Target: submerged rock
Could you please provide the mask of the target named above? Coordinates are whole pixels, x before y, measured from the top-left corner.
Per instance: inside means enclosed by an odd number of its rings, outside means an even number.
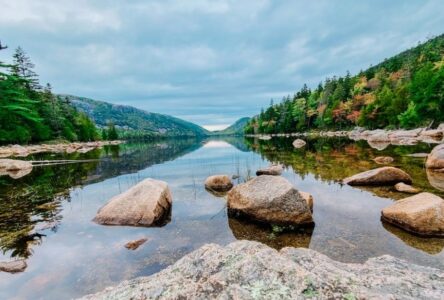
[[[301,148],[305,146],[306,144],[307,143],[303,140],[301,139],[297,139],[293,141],[292,145],[296,148]]]
[[[0,271],[4,272],[13,273],[17,273],[22,272],[27,268],[27,264],[25,260],[16,260],[14,261],[4,262],[0,262]]]
[[[424,192],[398,201],[382,210],[382,218],[386,221],[402,228],[408,231],[418,234],[428,236],[444,236],[444,200],[441,198],[433,194]]]
[[[426,167],[430,169],[443,169],[444,167],[444,144],[440,144],[434,148],[428,156],[426,162]]]
[[[255,178],[245,183],[237,185],[228,194],[228,200],[227,207],[232,212],[240,213],[261,222],[276,224],[301,225],[313,224],[313,219],[307,200],[299,193],[287,179],[277,176],[264,175]]]
[[[99,224],[106,225],[119,225],[142,226],[149,226],[160,225],[170,212],[172,201],[172,197],[170,191],[166,182],[148,178],[142,181],[125,192],[112,198],[106,205],[99,209],[96,216],[93,221]]]
[[[350,185],[391,185],[400,182],[408,183],[408,184],[412,183],[412,179],[409,174],[397,168],[393,167],[382,167],[375,169],[371,170],[360,173],[344,179],[343,182]]]
[[[123,282],[116,287],[112,287],[93,295],[86,296],[82,299],[246,299],[304,299],[309,298],[328,299],[441,299],[444,292],[444,273],[437,269],[419,266],[387,255],[370,259],[362,264],[348,264],[335,261],[313,250],[301,248],[284,248],[279,251],[257,242],[247,241],[237,241],[224,247],[216,244],[208,244],[182,258],[174,264],[154,275]]]
[[[205,188],[216,192],[226,192],[230,190],[233,186],[233,185],[229,176],[227,175],[215,175],[208,177],[205,181]]]
[[[270,175],[277,176],[282,174],[283,170],[283,169],[282,165],[271,165],[267,167],[257,170],[256,173],[257,176],[264,175]]]
[[[379,164],[389,164],[393,162],[395,160],[391,157],[387,156],[379,156],[375,158],[374,157],[374,161]]]
[[[395,184],[394,188],[398,191],[401,192],[415,194],[420,192],[420,190],[402,182]]]
[[[149,239],[146,238],[142,238],[137,240],[131,241],[125,244],[125,248],[126,248],[130,250],[135,250],[137,249]]]

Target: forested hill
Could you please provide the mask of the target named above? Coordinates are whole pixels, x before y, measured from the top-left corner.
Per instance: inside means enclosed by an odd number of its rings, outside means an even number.
[[[118,105],[86,98],[69,95],[60,95],[63,99],[67,99],[71,103],[79,110],[85,113],[94,120],[99,127],[104,127],[111,123],[115,125],[123,138],[146,138],[160,136],[205,136],[210,133],[203,128],[195,124],[171,116],[155,113],[148,112],[130,106]]]
[[[444,121],[444,34],[388,59],[352,77],[349,73],[343,77],[328,78],[312,90],[305,85],[302,89],[292,96],[284,97],[281,102],[277,104],[271,103],[269,107],[253,118],[245,128],[245,133],[266,133],[297,132],[318,129],[347,129],[357,125],[369,128],[410,128],[424,126],[435,126]]]
[[[243,135],[244,133],[244,128],[248,123],[250,120],[250,118],[248,117],[243,117],[238,120],[227,128],[223,130],[212,132],[212,135]]]
[[[48,83],[44,88],[40,85],[37,74],[33,71],[34,65],[24,51],[19,46],[13,55],[12,63],[7,64],[0,61],[0,144],[15,143],[31,143],[57,139],[61,139],[73,141],[89,141],[99,138],[95,124],[83,113],[77,111],[68,101],[60,99],[51,92],[51,87]],[[5,52],[10,50],[0,44],[0,50]]]

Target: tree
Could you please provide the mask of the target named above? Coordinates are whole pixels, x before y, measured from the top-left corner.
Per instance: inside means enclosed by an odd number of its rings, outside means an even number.
[[[40,87],[37,74],[33,70],[35,66],[27,55],[21,47],[17,47],[13,56],[13,60],[12,73],[17,76],[25,80],[25,83],[28,90],[38,90],[42,87]]]
[[[114,124],[111,121],[109,124],[108,122],[108,127],[107,136],[108,140],[117,140],[118,138],[118,134]]]

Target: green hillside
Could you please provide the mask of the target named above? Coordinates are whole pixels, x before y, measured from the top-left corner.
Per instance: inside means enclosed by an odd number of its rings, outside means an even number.
[[[248,123],[250,120],[250,118],[248,117],[244,117],[238,120],[230,126],[223,130],[213,132],[212,134],[215,135],[243,135],[244,133],[244,128]]]
[[[305,85],[302,89],[292,96],[284,97],[278,105],[273,103],[250,121],[245,128],[245,133],[268,133],[297,132],[318,129],[346,129],[359,125],[370,129],[379,128],[410,128],[424,126],[437,126],[440,122],[444,122],[444,34],[388,59],[352,77],[349,73],[343,77],[328,78],[312,90]]]
[[[195,124],[171,116],[155,113],[147,112],[130,106],[110,104],[106,102],[93,100],[91,99],[69,95],[61,95],[62,98],[66,99],[79,110],[85,113],[94,120],[99,127],[104,127],[112,122],[117,128],[122,138],[144,138],[160,136],[205,136],[210,133],[203,128]]]

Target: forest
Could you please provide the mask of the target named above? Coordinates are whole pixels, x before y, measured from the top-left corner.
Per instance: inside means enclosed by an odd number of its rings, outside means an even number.
[[[97,140],[101,137],[93,121],[85,114],[76,110],[70,103],[69,99],[60,97],[52,93],[51,85],[47,83],[44,87],[40,85],[38,77],[34,70],[34,65],[29,57],[22,48],[18,47],[14,52],[12,63],[8,64],[0,61],[0,144],[17,143],[33,143],[52,140],[85,141]],[[1,45],[0,50],[4,51],[7,47]]]
[[[315,130],[343,130],[358,126],[370,129],[383,128],[388,129],[438,126],[444,119],[444,35],[440,35],[367,69],[354,76],[349,73],[342,77],[327,78],[315,88],[311,89],[306,85],[293,95],[284,97],[281,102],[276,104],[272,99],[269,107],[261,110],[260,114],[251,119],[244,129],[245,134],[264,133],[268,134],[277,133],[288,133]]]

